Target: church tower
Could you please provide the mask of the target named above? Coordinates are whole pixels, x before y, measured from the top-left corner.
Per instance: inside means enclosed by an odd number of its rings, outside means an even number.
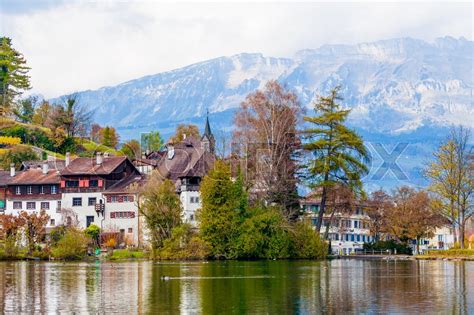
[[[208,152],[214,154],[215,150],[215,139],[213,135],[210,127],[209,118],[209,112],[207,111],[205,128],[204,133],[201,139],[201,144],[204,149]]]

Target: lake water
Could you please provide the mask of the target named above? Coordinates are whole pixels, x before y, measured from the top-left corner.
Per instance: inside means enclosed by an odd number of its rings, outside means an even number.
[[[132,262],[109,263],[0,262],[0,313],[72,313],[165,313],[205,313],[264,313],[268,314],[289,313],[313,314],[319,313],[443,313],[474,314],[474,262],[422,261],[379,261],[342,259],[329,261],[192,262],[174,263]]]

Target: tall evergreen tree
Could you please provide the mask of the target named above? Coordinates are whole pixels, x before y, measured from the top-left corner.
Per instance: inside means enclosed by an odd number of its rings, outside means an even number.
[[[329,189],[338,185],[342,185],[348,187],[357,195],[363,193],[361,177],[368,172],[366,164],[369,158],[367,150],[362,139],[356,132],[344,125],[351,110],[343,110],[337,102],[343,100],[339,93],[340,87],[336,87],[331,91],[329,96],[321,96],[318,101],[314,104],[315,116],[305,116],[304,120],[313,125],[303,132],[307,141],[302,147],[312,154],[312,155],[306,166],[308,173],[307,178],[314,187],[321,187],[321,201],[316,230],[320,231],[325,210]]]
[[[26,61],[23,55],[12,47],[11,39],[7,37],[0,37],[0,98],[1,96],[0,105],[0,116],[2,116],[9,113],[13,106],[15,98],[23,93],[23,91],[30,89],[30,79],[28,72],[30,68],[26,66]]]

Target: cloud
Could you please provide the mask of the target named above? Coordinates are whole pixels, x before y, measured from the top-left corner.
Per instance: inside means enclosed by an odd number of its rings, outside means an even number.
[[[33,91],[50,97],[85,89],[95,89],[103,86],[117,84],[137,77],[169,70],[211,58],[243,52],[259,52],[274,56],[291,56],[298,50],[318,47],[325,44],[349,44],[398,37],[413,37],[431,41],[437,37],[448,35],[456,37],[462,36],[472,40],[473,6],[469,3],[446,4],[417,3],[301,3],[297,4],[281,3],[187,3],[123,2],[87,2],[41,1],[28,7],[24,1],[2,0],[1,33],[11,37],[16,48],[24,53],[31,67]]]

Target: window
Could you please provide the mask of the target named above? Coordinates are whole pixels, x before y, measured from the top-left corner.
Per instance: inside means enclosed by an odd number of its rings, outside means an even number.
[[[97,202],[97,198],[95,197],[89,197],[88,200],[88,205],[90,206],[94,206]]]
[[[42,184],[40,187],[40,194],[44,194],[44,187]]]
[[[124,219],[135,218],[135,212],[131,211],[118,211],[116,212],[111,212],[110,214],[110,218],[117,219]]]
[[[15,194],[17,195],[21,195],[21,187],[20,186],[16,186],[15,190]]]
[[[50,221],[50,225],[53,226],[55,226],[55,219],[51,219]]]
[[[111,200],[110,198],[111,202],[115,203],[118,202],[118,197],[116,196],[111,196]]]
[[[49,202],[41,202],[41,209],[48,210],[50,209],[49,205],[50,206]]]
[[[61,211],[61,201],[57,201],[57,205],[56,212],[60,213]]]
[[[14,201],[13,204],[13,209],[21,209],[22,207],[22,202],[20,201]]]
[[[89,187],[98,187],[98,180],[89,180]]]
[[[443,241],[443,235],[438,235],[438,241],[441,242]]]
[[[51,194],[57,194],[57,186],[56,185],[52,185],[51,188]]]
[[[354,221],[354,228],[358,228],[358,221]]]
[[[133,233],[133,228],[128,228],[128,233]]]
[[[86,227],[89,227],[94,221],[94,216],[86,216]]]
[[[75,206],[82,206],[82,198],[78,197],[74,198],[72,200],[72,205]]]
[[[78,187],[79,185],[79,181],[75,180],[71,181],[66,181],[66,187]]]
[[[199,203],[199,197],[190,197],[190,203]]]
[[[36,205],[36,203],[34,202],[27,202],[26,205],[27,210],[34,210]]]
[[[366,235],[363,235],[362,237],[362,241],[365,242],[366,242]]]
[[[353,243],[355,240],[355,235],[354,234],[350,234],[350,239]]]
[[[360,234],[357,234],[356,237],[357,242],[360,242],[361,238],[360,239]]]
[[[27,194],[32,194],[32,186],[27,186]]]

